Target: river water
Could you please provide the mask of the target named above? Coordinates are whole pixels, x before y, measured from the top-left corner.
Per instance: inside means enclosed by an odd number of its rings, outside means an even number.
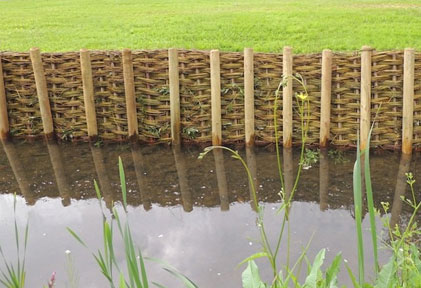
[[[29,236],[26,259],[27,287],[41,287],[46,284],[52,272],[56,272],[57,287],[70,287],[69,270],[73,270],[78,287],[106,287],[106,283],[91,254],[102,246],[102,215],[93,184],[94,178],[100,186],[106,215],[110,216],[113,205],[120,207],[121,194],[117,157],[122,159],[125,169],[128,194],[128,216],[135,240],[145,256],[157,258],[169,263],[202,287],[241,287],[241,273],[245,267],[236,267],[242,260],[261,249],[254,208],[250,201],[250,189],[245,172],[239,161],[232,158],[230,154],[220,150],[211,152],[202,160],[196,159],[202,150],[196,147],[173,148],[166,146],[136,146],[125,144],[108,144],[100,148],[86,144],[68,144],[15,142],[3,144],[0,153],[0,244],[8,258],[13,260],[16,254],[13,222],[15,218],[22,232],[29,218]],[[311,261],[320,249],[327,248],[326,262],[329,263],[340,251],[353,271],[357,271],[357,247],[353,214],[352,171],[355,156],[354,152],[332,150],[320,152],[318,162],[303,170],[290,212],[290,260],[293,264],[311,238],[308,257]],[[411,212],[400,199],[401,195],[409,196],[405,173],[411,170],[416,176],[420,166],[418,153],[409,158],[387,151],[378,151],[371,156],[372,177],[375,207],[381,208],[380,202],[390,202],[392,212],[377,218],[378,236],[387,241],[381,220],[390,217],[393,223],[406,223]],[[250,150],[240,149],[240,153],[246,161],[254,178],[259,200],[264,207],[265,226],[271,243],[275,246],[283,215],[277,212],[281,204],[279,193],[281,189],[275,154],[272,147]],[[287,191],[291,189],[295,180],[299,150],[283,150],[281,155]],[[149,278],[169,287],[182,287],[181,283],[154,262],[146,261]],[[368,215],[365,215],[363,224],[368,276],[372,270],[372,257]],[[117,234],[115,244],[117,261],[124,267],[124,252],[121,241]],[[262,276],[268,282],[271,278],[271,272],[266,260],[257,260]],[[87,244],[89,249],[82,246],[67,232],[66,226],[76,231]],[[288,251],[286,237],[282,243],[279,264],[285,265]],[[351,284],[343,265],[339,284]],[[380,263],[386,262],[390,253],[383,248],[380,252]],[[13,214],[14,193],[17,193],[17,215]],[[69,257],[73,260],[73,265],[69,265]]]

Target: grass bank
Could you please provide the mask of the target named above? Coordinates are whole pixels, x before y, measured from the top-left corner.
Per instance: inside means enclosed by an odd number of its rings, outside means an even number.
[[[239,51],[246,47],[254,47],[256,51],[267,52],[280,52],[283,46],[291,44],[298,53],[318,52],[325,48],[329,48],[338,51],[359,49],[363,45],[371,45],[379,50],[396,49],[411,47],[421,49],[421,38],[419,34],[421,23],[421,3],[417,0],[278,0],[152,0],[148,1],[124,0],[0,0],[0,50],[26,51],[33,46],[38,46],[44,51],[61,51],[78,50],[82,47],[90,49],[120,49],[125,47],[135,49],[148,49],[173,47],[180,48],[209,49],[216,48],[229,51]]]

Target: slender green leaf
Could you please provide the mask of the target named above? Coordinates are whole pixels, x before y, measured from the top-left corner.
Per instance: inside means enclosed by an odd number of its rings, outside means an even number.
[[[354,165],[353,174],[353,182],[354,204],[355,218],[357,234],[358,248],[358,255],[359,277],[359,282],[361,286],[364,282],[364,253],[362,233],[362,207],[361,176],[361,158],[359,140],[358,138],[357,147],[357,158]]]
[[[349,275],[354,287],[355,288],[359,288],[362,286],[357,282],[356,278],[353,273],[349,266],[346,264],[345,264],[348,274]]]
[[[167,287],[155,282],[152,282],[152,284],[159,288],[167,288]]]
[[[342,261],[342,256],[340,252],[339,254],[337,254],[329,267],[326,271],[326,286],[329,288],[337,287],[337,276],[340,270],[340,266]]]
[[[85,247],[87,248],[87,246],[83,241],[77,234],[77,233],[72,230],[71,228],[67,227],[66,226],[67,231],[81,244]]]
[[[148,282],[146,269],[144,263],[143,257],[140,249],[138,249],[139,262],[142,276],[143,287],[148,288],[149,286]]]
[[[122,191],[123,203],[124,210],[127,211],[127,196],[126,181],[124,169],[121,157],[119,157],[119,170],[121,187]]]
[[[370,158],[370,142],[372,131],[375,123],[373,123],[369,132],[367,143],[364,153],[364,165],[365,181],[367,200],[368,207],[370,220],[370,226],[374,258],[374,263],[375,267],[374,271],[377,273],[379,268],[378,259],[377,235],[377,231],[375,219],[375,214],[373,196],[371,178],[369,156]]]
[[[126,282],[125,281],[124,276],[121,272],[120,274],[119,287],[120,288],[127,288]]]
[[[181,273],[175,270],[172,270],[168,268],[163,268],[163,269],[171,274],[177,278],[182,281],[186,288],[198,288],[198,286],[194,283],[187,277]]]
[[[254,260],[260,258],[266,257],[268,258],[271,256],[266,252],[260,252],[256,253],[248,257],[242,261],[237,265],[237,267],[242,265],[252,260]]]
[[[171,265],[160,259],[149,257],[145,257],[143,258],[149,261],[152,261],[161,265],[165,271],[166,271],[175,276],[182,281],[187,288],[198,288],[198,287],[193,281],[183,274],[178,271],[177,270],[176,268]]]

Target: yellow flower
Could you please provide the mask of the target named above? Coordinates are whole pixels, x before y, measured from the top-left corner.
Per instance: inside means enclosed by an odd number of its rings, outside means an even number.
[[[301,92],[297,94],[297,97],[303,101],[307,99],[308,95],[307,93],[303,93]]]

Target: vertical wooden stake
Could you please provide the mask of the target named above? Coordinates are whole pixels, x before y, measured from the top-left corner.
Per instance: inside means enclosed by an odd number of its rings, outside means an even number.
[[[128,137],[133,140],[137,139],[138,131],[138,126],[136,105],[135,92],[134,78],[132,58],[132,54],[130,49],[123,49],[122,54],[124,84],[125,88],[126,111],[127,115],[128,127]]]
[[[282,104],[283,106],[283,146],[287,148],[292,147],[292,130],[293,122],[292,111],[293,89],[293,85],[292,76],[293,66],[292,47],[284,47],[283,52],[283,77],[287,77],[287,85],[283,89],[283,100]],[[277,125],[277,123],[274,124]]]
[[[245,138],[246,146],[250,146],[254,145],[255,128],[254,125],[254,65],[253,48],[245,48],[244,51],[244,101],[245,109],[244,107],[245,117]]]
[[[370,117],[371,109],[371,68],[372,48],[368,46],[363,46],[361,54],[361,89],[360,112],[360,149],[364,150],[367,144],[371,121]]]
[[[219,50],[210,50],[210,58],[211,80],[211,103],[212,135],[212,145],[222,145],[222,132],[221,109],[221,95],[220,72],[220,63]]]
[[[171,130],[172,144],[179,145],[181,141],[181,134],[180,111],[180,105],[179,82],[179,76],[178,53],[176,49],[172,48],[168,50],[169,64],[169,73],[170,103],[171,125]]]
[[[85,49],[80,49],[81,72],[82,76],[83,88],[84,99],[86,119],[87,123],[88,135],[91,138],[95,138],[98,134],[97,126],[96,113],[94,99],[94,92],[92,72],[91,64],[90,55],[89,51]]]
[[[8,117],[7,104],[5,87],[3,74],[2,63],[1,54],[0,56],[0,140],[3,140],[8,138],[9,132],[9,124]]]
[[[50,105],[47,86],[41,55],[39,48],[30,48],[30,54],[36,85],[38,100],[39,100],[40,110],[43,126],[45,136],[48,138],[52,136],[53,132],[53,122]]]
[[[320,147],[325,148],[328,144],[330,132],[330,119],[331,97],[332,71],[332,51],[327,49],[323,50],[322,57],[322,68],[321,91],[321,108],[320,131]]]
[[[412,154],[413,129],[413,123],[414,101],[414,75],[415,57],[415,53],[414,49],[408,48],[404,52],[404,67],[403,100],[402,137],[402,152],[405,154]]]

